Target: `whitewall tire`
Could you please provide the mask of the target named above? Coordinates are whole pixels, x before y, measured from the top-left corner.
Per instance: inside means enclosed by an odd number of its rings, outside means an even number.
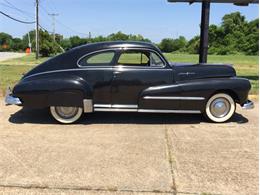
[[[214,95],[207,101],[205,112],[206,117],[210,120],[217,123],[221,123],[225,122],[231,118],[235,112],[236,108],[236,104],[234,100],[230,95],[223,93],[219,93]]]
[[[80,107],[71,107],[55,106],[51,106],[50,109],[51,114],[55,120],[56,120],[61,123],[68,124],[76,122],[82,115],[83,111],[84,110]]]

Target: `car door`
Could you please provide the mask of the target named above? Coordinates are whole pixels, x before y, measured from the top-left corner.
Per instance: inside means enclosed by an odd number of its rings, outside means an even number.
[[[82,70],[81,72],[83,77],[93,91],[92,90],[93,99],[93,103],[97,105],[104,105],[111,104],[111,86],[113,75],[112,65],[115,63],[116,50],[103,50],[101,51],[94,52],[85,56],[84,56],[80,59],[78,64]]]
[[[111,89],[112,99],[112,107],[125,108],[136,108],[165,109],[169,108],[169,104],[171,104],[171,108],[178,109],[178,102],[170,102],[167,100],[162,101],[158,100],[147,100],[145,104],[140,104],[140,96],[142,92],[146,89],[150,87],[167,85],[168,84],[172,84],[174,81],[172,68],[168,66],[164,59],[155,51],[148,49],[122,49],[118,55],[117,59],[116,64],[113,68],[113,76]],[[154,62],[157,60],[157,63]]]

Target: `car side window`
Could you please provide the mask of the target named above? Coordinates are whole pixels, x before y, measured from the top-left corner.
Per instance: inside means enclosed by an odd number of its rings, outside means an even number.
[[[129,50],[128,51],[124,51],[120,56],[118,62],[119,65],[136,66],[148,66],[149,64],[149,57],[148,53],[145,53],[141,51],[137,51]]]
[[[160,67],[164,65],[164,63],[159,56],[155,53],[151,51],[147,50],[128,50],[123,52],[122,52],[118,60],[118,65],[133,66],[145,66],[149,67],[149,66],[153,67],[160,66]]]
[[[164,66],[164,63],[158,55],[152,52],[151,51],[150,58],[150,66],[156,67],[159,66]]]
[[[82,66],[108,66],[112,64],[113,59],[115,55],[115,52],[113,51],[106,51],[108,52],[103,52],[90,55],[83,58],[79,61],[79,65]]]

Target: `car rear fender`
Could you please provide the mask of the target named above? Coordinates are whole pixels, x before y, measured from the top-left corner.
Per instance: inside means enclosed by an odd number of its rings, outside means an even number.
[[[19,97],[22,101],[23,106],[38,108],[46,107],[51,106],[83,106],[83,99],[92,99],[92,88],[85,80],[78,76],[72,75],[68,75],[65,77],[48,77],[36,78],[29,80],[25,80],[20,83],[14,88],[13,92],[14,96]]]

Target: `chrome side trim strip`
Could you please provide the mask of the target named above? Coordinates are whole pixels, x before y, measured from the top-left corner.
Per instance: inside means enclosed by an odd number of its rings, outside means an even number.
[[[205,98],[203,97],[186,97],[170,96],[144,96],[143,99],[147,99],[160,100],[205,100]]]
[[[124,105],[116,104],[111,106],[113,107],[111,108],[128,108],[133,109],[138,108],[138,105]]]
[[[132,112],[149,113],[184,113],[195,114],[199,114],[202,112],[198,110],[163,110],[147,109],[135,109],[119,108],[94,108],[94,111],[103,112]]]
[[[84,111],[85,113],[89,113],[93,112],[93,103],[92,99],[84,99],[83,101],[83,105]]]
[[[139,109],[138,112],[149,113],[185,113],[194,114],[198,114],[202,112],[198,110],[162,110],[146,109]]]
[[[133,109],[121,108],[94,108],[94,111],[107,112],[137,112],[138,110],[137,109]]]
[[[120,104],[112,104],[114,105],[110,104],[94,104],[94,108],[120,108],[133,109],[138,108],[138,105],[134,105]]]
[[[30,75],[27,76],[22,79],[25,79],[30,78],[35,76],[47,74],[52,73],[65,72],[76,71],[91,70],[96,70],[99,68],[94,68],[82,69],[76,68],[78,69],[64,69],[56,70],[48,71],[37,73]],[[112,71],[112,67],[102,67],[102,69],[111,69]]]
[[[94,108],[111,108],[111,104],[94,104]]]

